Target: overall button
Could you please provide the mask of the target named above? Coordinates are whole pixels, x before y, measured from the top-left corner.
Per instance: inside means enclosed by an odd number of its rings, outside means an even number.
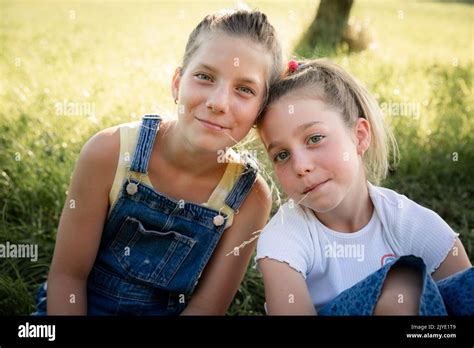
[[[213,218],[213,224],[216,226],[222,226],[220,225],[224,224],[225,220],[223,216],[222,215],[218,215]]]
[[[138,185],[134,183],[128,183],[127,187],[126,185],[126,190],[129,195],[135,195],[138,190]]]

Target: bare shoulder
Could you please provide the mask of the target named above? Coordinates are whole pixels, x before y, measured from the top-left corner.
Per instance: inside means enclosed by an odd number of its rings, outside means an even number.
[[[87,157],[94,161],[107,161],[111,162],[111,159],[117,160],[110,155],[116,154],[118,156],[120,149],[120,130],[119,126],[115,126],[100,131],[94,135],[86,142],[81,151],[81,156]]]
[[[120,150],[120,130],[119,126],[115,126],[100,131],[89,139],[82,148],[80,156],[87,164],[99,166],[99,168],[104,169],[108,168],[115,169],[116,167]]]
[[[120,150],[120,126],[115,126],[100,131],[90,138],[85,144],[82,149],[75,169],[80,173],[101,173],[95,176],[95,180],[100,184],[108,187],[112,185],[118,163],[118,159]]]

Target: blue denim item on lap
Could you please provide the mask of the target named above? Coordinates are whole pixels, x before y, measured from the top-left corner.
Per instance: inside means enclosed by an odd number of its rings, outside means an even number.
[[[449,315],[462,316],[470,316],[474,315],[474,267],[457,273],[437,282],[438,288],[442,296]]]
[[[350,316],[360,316],[373,315],[374,310],[381,292],[384,282],[389,271],[396,264],[414,268],[420,271],[423,282],[418,315],[427,316],[441,316],[449,314],[460,315],[474,315],[473,291],[474,281],[474,268],[470,268],[436,283],[426,271],[426,267],[422,259],[414,256],[409,256],[403,256],[387,264],[350,288],[342,292],[334,299],[321,308],[318,314],[325,316],[337,316],[341,315]]]

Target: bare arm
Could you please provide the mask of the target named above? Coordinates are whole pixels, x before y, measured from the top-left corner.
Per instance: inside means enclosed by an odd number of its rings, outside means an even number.
[[[202,275],[198,285],[189,304],[181,315],[224,315],[231,303],[245,274],[249,261],[257,243],[255,231],[260,231],[267,221],[271,208],[271,200],[268,187],[260,176],[242,206],[238,215],[235,216],[233,225],[225,231]],[[253,240],[252,242],[238,249],[238,254],[233,252],[235,247],[239,247],[243,242]]]
[[[453,274],[468,268],[472,266],[472,265],[462,244],[458,237],[455,242],[453,247],[445,259],[432,275],[433,279],[436,281],[443,279]]]
[[[82,315],[87,314],[87,297],[86,286],[87,278],[95,260],[108,210],[108,195],[114,178],[119,152],[119,132],[117,128],[112,128],[103,131],[94,136],[86,143],[82,150],[75,168],[59,224],[54,254],[48,278],[47,299],[48,315]]]
[[[292,268],[286,263],[269,258],[263,258],[258,261],[258,265],[262,271],[265,289],[265,295],[267,307],[267,314],[272,315],[317,315],[309,293],[304,277],[297,271]]]

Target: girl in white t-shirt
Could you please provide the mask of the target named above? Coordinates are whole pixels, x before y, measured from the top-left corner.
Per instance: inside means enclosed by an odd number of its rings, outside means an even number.
[[[417,315],[474,314],[474,269],[457,234],[434,212],[391,190],[371,185],[385,177],[389,166],[389,153],[396,154],[396,143],[391,132],[384,124],[381,112],[375,100],[360,83],[340,67],[326,60],[315,60],[303,63],[290,61],[284,77],[272,86],[267,107],[257,122],[259,133],[273,163],[279,182],[290,199],[279,210],[262,232],[259,239],[256,258],[264,279],[267,310],[268,314],[303,314],[344,315],[400,314]]]

